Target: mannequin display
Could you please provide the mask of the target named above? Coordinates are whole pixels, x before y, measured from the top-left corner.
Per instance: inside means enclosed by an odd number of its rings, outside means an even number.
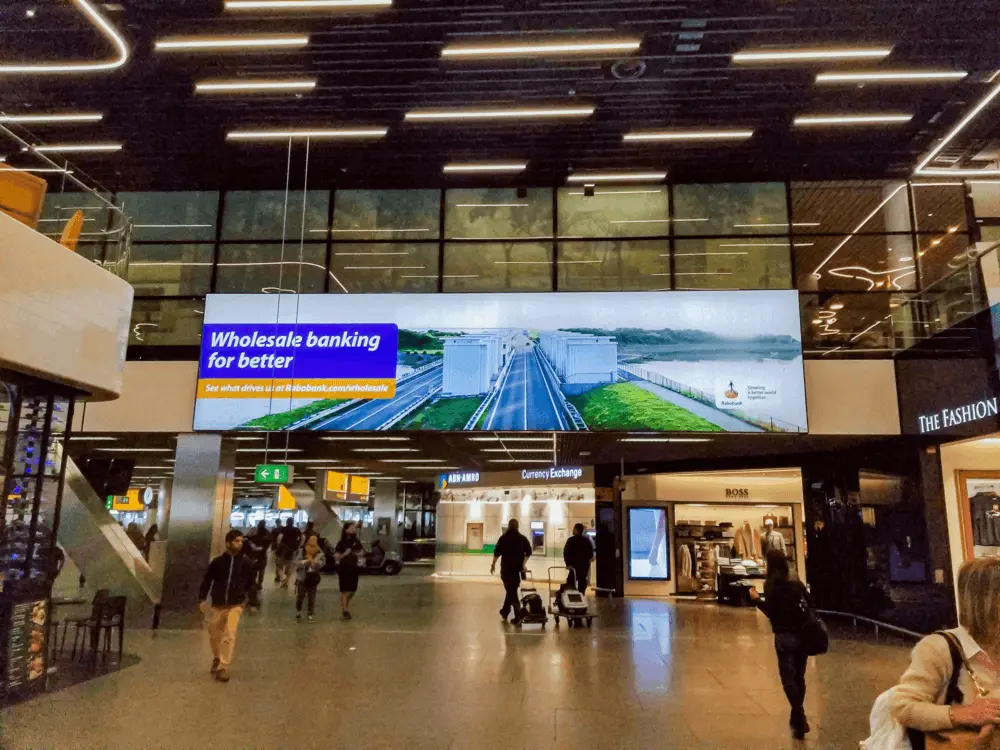
[[[736,550],[737,556],[743,559],[754,560],[762,559],[760,534],[756,529],[751,527],[749,521],[744,521],[742,525],[737,531],[735,535],[734,544]]]
[[[766,557],[769,550],[774,549],[780,550],[784,555],[786,552],[786,545],[785,540],[782,534],[774,528],[774,519],[767,517],[764,522],[765,524],[765,530],[760,539],[762,555]]]

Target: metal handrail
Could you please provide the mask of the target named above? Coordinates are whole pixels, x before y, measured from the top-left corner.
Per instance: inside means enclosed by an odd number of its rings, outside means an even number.
[[[854,613],[820,609],[816,609],[815,612],[820,615],[825,615],[842,617],[852,619],[854,630],[857,631],[857,625],[859,621],[873,626],[874,628],[876,640],[878,639],[880,628],[893,633],[918,640],[922,639],[926,635],[911,630],[887,623]]]

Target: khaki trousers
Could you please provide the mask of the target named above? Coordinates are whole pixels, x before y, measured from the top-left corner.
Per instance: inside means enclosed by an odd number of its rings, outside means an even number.
[[[243,609],[241,605],[222,607],[211,606],[208,617],[208,630],[213,657],[219,659],[221,667],[228,667],[232,660],[238,625]]]

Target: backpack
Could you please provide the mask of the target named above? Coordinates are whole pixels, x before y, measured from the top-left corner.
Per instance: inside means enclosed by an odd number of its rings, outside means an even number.
[[[533,616],[542,616],[545,612],[544,605],[540,596],[536,593],[532,591],[525,594],[522,599],[521,605],[526,614]]]
[[[880,694],[874,703],[870,716],[870,737],[861,743],[862,750],[925,750],[925,734],[917,730],[907,729],[900,725],[891,715],[891,702],[895,686]],[[958,686],[958,681],[963,663],[961,648],[952,634],[937,630],[937,634],[943,636],[947,640],[952,658],[952,672],[945,695],[945,705],[961,704],[964,696]]]

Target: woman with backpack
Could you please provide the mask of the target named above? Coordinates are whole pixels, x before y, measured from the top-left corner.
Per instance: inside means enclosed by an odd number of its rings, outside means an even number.
[[[791,572],[784,552],[776,548],[768,551],[766,558],[767,572],[763,600],[754,588],[749,590],[749,595],[759,609],[769,618],[773,632],[781,684],[791,707],[790,726],[796,739],[802,739],[810,730],[804,710],[804,700],[806,691],[805,672],[808,655],[825,652],[825,647],[813,643],[819,634],[819,641],[825,636],[822,625],[812,612],[812,601],[804,585]]]
[[[930,747],[956,747],[989,750],[1000,747],[1000,731],[995,731],[995,726],[1000,723],[1000,557],[985,557],[963,563],[958,576],[959,627],[925,636],[913,649],[910,665],[891,694],[889,703],[892,716],[906,732],[914,750]]]

